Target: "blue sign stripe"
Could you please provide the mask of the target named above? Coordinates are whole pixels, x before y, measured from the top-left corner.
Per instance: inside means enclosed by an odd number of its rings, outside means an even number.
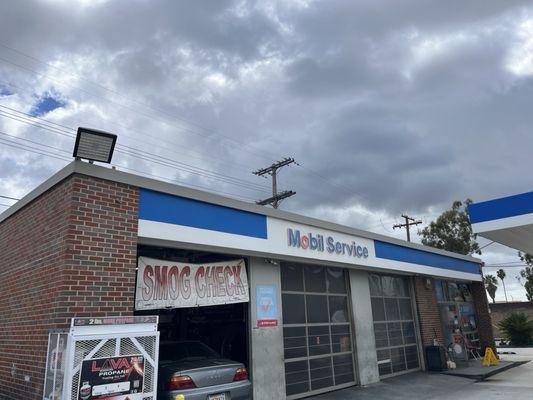
[[[376,240],[374,242],[376,257],[386,259],[410,263],[467,273],[480,274],[480,265],[474,262],[464,260],[433,253],[423,251]]]
[[[141,188],[140,193],[139,219],[161,222],[240,235],[265,239],[267,238],[267,225],[266,216],[249,212],[190,199],[153,191]]]
[[[504,218],[533,213],[533,192],[520,194],[473,204],[468,207],[471,223],[476,223],[495,220]]]

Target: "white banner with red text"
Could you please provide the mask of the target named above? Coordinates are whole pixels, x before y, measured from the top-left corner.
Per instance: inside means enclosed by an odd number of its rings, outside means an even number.
[[[135,310],[143,310],[208,306],[245,302],[249,302],[249,289],[244,259],[206,264],[200,264],[184,263],[143,257],[139,257],[138,263]]]

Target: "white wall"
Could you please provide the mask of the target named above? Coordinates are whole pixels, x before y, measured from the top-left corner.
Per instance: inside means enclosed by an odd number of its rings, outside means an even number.
[[[358,376],[360,385],[364,386],[373,383],[379,382],[379,372],[377,364],[377,358],[373,322],[368,274],[366,271],[351,270],[349,271],[353,317],[355,328],[356,354]]]
[[[251,369],[253,385],[253,396],[254,400],[286,399],[285,390],[284,361],[281,299],[280,267],[266,262],[264,259],[251,257],[249,265],[250,299],[250,313]],[[277,294],[278,322],[278,327],[257,327],[256,292],[256,285],[275,285]]]

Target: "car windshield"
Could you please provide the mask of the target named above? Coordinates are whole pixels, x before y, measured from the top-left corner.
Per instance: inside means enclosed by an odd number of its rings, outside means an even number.
[[[177,342],[171,343],[161,344],[159,356],[161,360],[169,361],[207,359],[213,359],[220,358],[219,354],[205,344],[198,342]]]

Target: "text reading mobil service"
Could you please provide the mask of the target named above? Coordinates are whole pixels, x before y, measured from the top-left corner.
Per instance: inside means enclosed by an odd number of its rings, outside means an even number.
[[[348,242],[338,241],[332,236],[326,236],[319,234],[307,233],[309,234],[303,234],[297,229],[287,228],[288,247],[294,247],[322,252],[326,251],[332,254],[346,255],[361,258],[367,258],[369,254],[367,247],[359,245],[354,241]]]

